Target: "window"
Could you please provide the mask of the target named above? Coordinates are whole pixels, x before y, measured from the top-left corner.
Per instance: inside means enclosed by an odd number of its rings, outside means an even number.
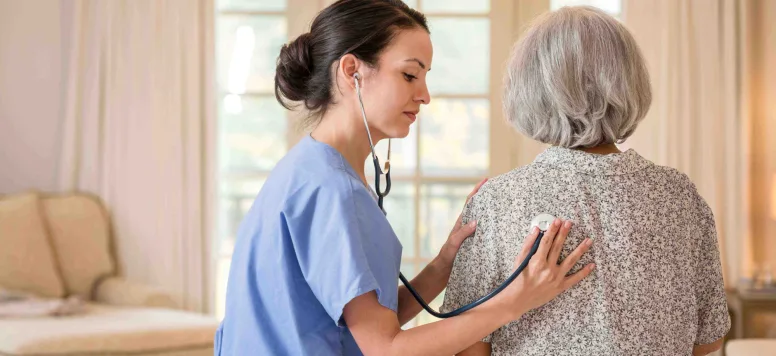
[[[574,6],[585,5],[597,7],[615,17],[619,18],[622,11],[622,0],[551,0],[550,3],[551,9],[554,10],[558,9],[564,6]]]
[[[427,81],[432,99],[430,104],[422,107],[417,121],[408,138],[392,141],[392,190],[385,202],[388,218],[403,244],[402,271],[409,280],[422,270],[436,255],[447,238],[468,194],[478,181],[489,174],[489,143],[491,100],[490,77],[490,63],[491,7],[489,1],[452,0],[406,0],[407,4],[425,13],[427,17],[434,49],[433,63]],[[423,311],[408,327],[437,320]],[[376,151],[381,160],[385,159],[388,141],[378,144]],[[435,309],[439,309],[443,294],[429,304]],[[371,172],[371,157],[367,165],[367,173]]]
[[[288,41],[288,19],[286,15],[287,4],[285,0],[218,0],[216,23],[216,62],[218,113],[218,203],[217,234],[216,315],[223,316],[226,284],[237,227],[248,210],[268,173],[285,153],[289,145],[287,113],[276,101],[273,93],[275,62],[281,46]]]

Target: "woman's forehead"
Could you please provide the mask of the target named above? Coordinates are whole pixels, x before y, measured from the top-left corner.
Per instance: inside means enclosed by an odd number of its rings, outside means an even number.
[[[416,64],[427,70],[431,69],[431,64],[433,53],[433,49],[429,34],[423,30],[416,29],[410,30],[401,30],[393,39],[391,45],[387,48],[383,54],[383,60],[393,63],[405,62],[412,64]]]

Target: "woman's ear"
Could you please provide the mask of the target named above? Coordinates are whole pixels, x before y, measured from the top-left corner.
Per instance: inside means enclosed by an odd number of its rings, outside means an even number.
[[[359,60],[352,54],[346,54],[340,59],[338,67],[338,71],[343,77],[349,88],[355,88],[355,84],[353,79],[355,74],[358,73],[361,64]]]

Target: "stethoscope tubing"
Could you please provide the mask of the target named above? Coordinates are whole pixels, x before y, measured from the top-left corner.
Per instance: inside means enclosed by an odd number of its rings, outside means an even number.
[[[402,282],[422,307],[426,311],[433,316],[440,318],[448,318],[457,316],[478,306],[488,301],[501,292],[515,280],[526,267],[530,261],[531,257],[535,254],[544,235],[544,231],[540,231],[538,236],[527,256],[515,270],[503,283],[486,295],[470,303],[449,312],[441,313],[434,310],[427,304],[416,290],[412,286],[405,276],[400,271],[399,277]]]
[[[544,231],[540,231],[538,236],[526,257],[510,276],[503,283],[486,295],[470,303],[449,312],[441,313],[434,310],[427,304],[403,274],[399,271],[399,278],[423,309],[433,316],[440,318],[449,318],[459,315],[476,307],[488,301],[501,292],[515,280],[526,267],[534,254],[535,254],[544,235]],[[367,133],[371,150],[375,172],[375,187],[378,198],[378,205],[381,210],[385,212],[383,205],[385,196],[390,192],[391,185],[390,166],[385,174],[386,178],[386,184],[385,191],[380,191],[380,177],[383,173],[375,152],[361,96],[358,72],[354,75],[355,85],[359,103]],[[388,162],[390,161],[390,146],[389,144]]]

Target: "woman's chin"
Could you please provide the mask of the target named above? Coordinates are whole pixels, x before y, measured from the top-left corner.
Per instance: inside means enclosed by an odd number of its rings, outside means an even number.
[[[392,126],[384,129],[380,129],[378,134],[381,139],[400,139],[405,138],[409,135],[410,131],[410,125],[392,125]],[[377,134],[377,130],[373,129],[373,137]]]
[[[410,131],[410,127],[411,126],[407,125],[406,126],[396,127],[392,131],[390,137],[400,139],[405,138],[409,135]]]

